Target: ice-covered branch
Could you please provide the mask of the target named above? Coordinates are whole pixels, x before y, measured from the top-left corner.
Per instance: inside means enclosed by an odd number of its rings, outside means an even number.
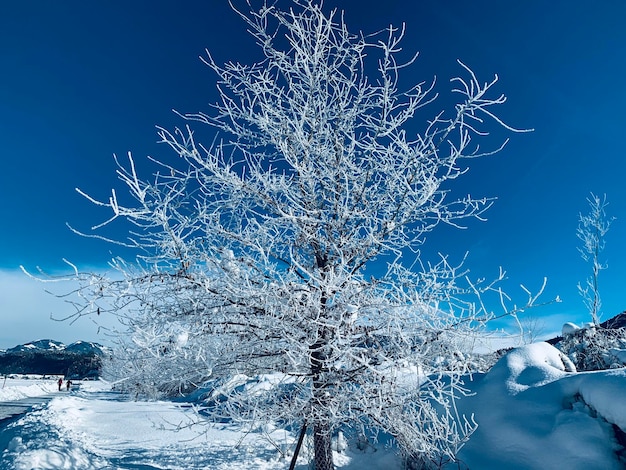
[[[471,334],[493,315],[481,301],[485,292],[498,293],[505,304],[508,300],[496,284],[470,281],[462,265],[454,265],[445,257],[430,265],[419,256],[426,235],[442,223],[461,228],[468,218],[482,219],[493,198],[454,197],[453,184],[467,172],[466,160],[500,151],[506,141],[481,149],[493,126],[516,132],[495,111],[506,99],[496,91],[497,77],[485,82],[460,61],[460,76],[451,80],[456,103],[439,110],[441,82],[429,78],[402,90],[402,74],[419,64],[417,53],[404,59],[401,44],[405,29],[390,27],[375,34],[351,33],[341,13],[313,0],[295,0],[287,11],[265,0],[249,12],[237,9],[264,57],[257,64],[218,63],[208,51],[203,60],[217,77],[218,100],[209,111],[181,114],[190,124],[175,130],[158,129],[158,135],[174,158],[151,158],[159,170],[149,182],[139,178],[133,157],[118,164],[117,175],[131,202],[115,189],[107,201],[99,201],[78,189],[81,196],[112,213],[88,235],[105,238],[99,231],[120,219],[132,224],[129,239],[121,242],[141,249],[136,262],[113,261],[115,276],[104,280],[76,274],[83,285],[83,312],[117,312],[127,329],[116,365],[121,376],[134,377],[119,384],[144,384],[144,393],[182,393],[201,381],[210,380],[214,391],[209,411],[250,425],[264,421],[307,422],[316,444],[316,469],[331,468],[330,436],[340,425],[392,433],[409,457],[425,462],[452,460],[476,424],[454,412],[454,397],[462,393],[461,376],[467,367],[461,359],[471,346]],[[190,127],[197,123],[207,125],[217,133],[210,145],[200,143]],[[248,383],[246,376],[263,373],[272,384]],[[524,309],[539,303],[530,293]],[[510,315],[520,310],[515,306],[503,312]]]

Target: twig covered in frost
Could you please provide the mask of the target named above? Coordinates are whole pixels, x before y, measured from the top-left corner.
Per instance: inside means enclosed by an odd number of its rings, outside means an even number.
[[[592,273],[586,280],[585,285],[578,284],[578,289],[595,325],[599,324],[601,304],[598,281],[600,271],[607,268],[607,265],[600,262],[600,255],[605,246],[605,237],[615,217],[608,218],[606,214],[606,208],[608,204],[606,200],[606,195],[602,198],[593,194],[587,199],[589,206],[589,213],[585,215],[579,213],[579,225],[576,233],[582,244],[578,249],[582,258],[592,266]]]

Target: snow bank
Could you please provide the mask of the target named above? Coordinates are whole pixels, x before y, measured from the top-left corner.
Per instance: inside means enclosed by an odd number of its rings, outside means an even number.
[[[601,417],[610,423],[617,425],[621,429],[626,431],[626,401],[622,398],[626,389],[626,369],[621,368],[616,370],[591,372],[580,374],[578,383],[575,392],[579,394],[584,402]]]
[[[622,449],[617,443],[612,426],[614,423],[626,430],[626,404],[615,399],[626,389],[626,374],[623,370],[574,373],[571,365],[557,349],[546,343],[538,343],[516,349],[500,360],[489,373],[469,385],[476,395],[461,400],[460,407],[465,414],[474,414],[479,427],[459,455],[468,468],[486,470],[506,468],[510,470],[528,470],[551,469],[586,470],[590,468],[623,469],[625,464],[617,454]]]
[[[52,377],[48,379],[30,377],[28,378],[4,378],[0,379],[0,402],[3,402],[19,400],[24,398],[47,395],[58,390],[56,377]]]
[[[542,342],[515,349],[499,360],[493,367],[488,375],[488,380],[503,384],[512,395],[534,387],[541,386],[559,379],[565,376],[567,372],[575,372],[575,367],[567,357],[551,345]]]

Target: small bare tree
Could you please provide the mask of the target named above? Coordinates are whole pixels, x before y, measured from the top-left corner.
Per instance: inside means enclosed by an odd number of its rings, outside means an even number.
[[[176,153],[177,161],[153,160],[162,168],[151,182],[138,177],[132,157],[117,173],[135,202],[123,205],[114,190],[109,201],[90,200],[113,211],[110,219],[95,230],[121,217],[134,225],[128,241],[117,241],[142,250],[135,263],[114,259],[115,276],[76,272],[85,301],[76,315],[116,313],[129,330],[120,340],[127,353],[121,370],[128,380],[162,393],[186,388],[208,378],[215,379],[210,410],[253,426],[265,421],[291,422],[313,431],[315,470],[332,470],[331,435],[340,427],[391,433],[412,460],[427,468],[452,460],[476,425],[455,413],[454,397],[462,392],[463,354],[472,332],[491,316],[481,304],[463,301],[465,293],[492,289],[493,285],[462,284],[466,273],[443,257],[432,265],[421,259],[419,249],[426,235],[441,223],[457,226],[466,218],[480,218],[493,201],[489,199],[452,198],[446,185],[466,172],[463,161],[499,151],[480,152],[476,140],[486,136],[486,119],[511,130],[492,111],[506,100],[503,95],[490,96],[498,78],[482,83],[469,68],[460,63],[462,76],[451,80],[457,100],[450,112],[429,110],[437,98],[434,79],[399,91],[399,75],[415,58],[399,61],[403,31],[392,27],[374,35],[350,34],[341,12],[326,12],[317,0],[294,0],[286,11],[269,1],[241,15],[265,58],[254,65],[217,64],[209,53],[204,61],[217,76],[220,99],[211,112],[182,116],[220,130],[223,139],[208,147],[198,143],[190,129],[159,130],[160,138]],[[417,115],[429,116],[420,133],[413,135],[407,129]],[[265,385],[245,380],[265,373]]]
[[[587,199],[589,206],[589,213],[585,215],[579,213],[579,224],[577,230],[577,236],[583,244],[578,249],[583,259],[591,264],[592,273],[586,280],[585,285],[578,284],[578,289],[595,325],[599,324],[601,305],[598,283],[598,279],[600,271],[607,268],[606,264],[600,262],[600,255],[605,246],[605,237],[615,217],[607,218],[606,211],[607,203],[605,195],[601,198],[592,193]]]

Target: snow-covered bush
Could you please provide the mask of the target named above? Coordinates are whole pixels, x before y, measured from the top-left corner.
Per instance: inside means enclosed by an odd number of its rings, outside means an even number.
[[[626,328],[611,329],[588,325],[583,328],[573,328],[569,326],[564,331],[563,338],[556,344],[557,348],[569,357],[579,371],[599,370],[622,367],[626,364]]]

